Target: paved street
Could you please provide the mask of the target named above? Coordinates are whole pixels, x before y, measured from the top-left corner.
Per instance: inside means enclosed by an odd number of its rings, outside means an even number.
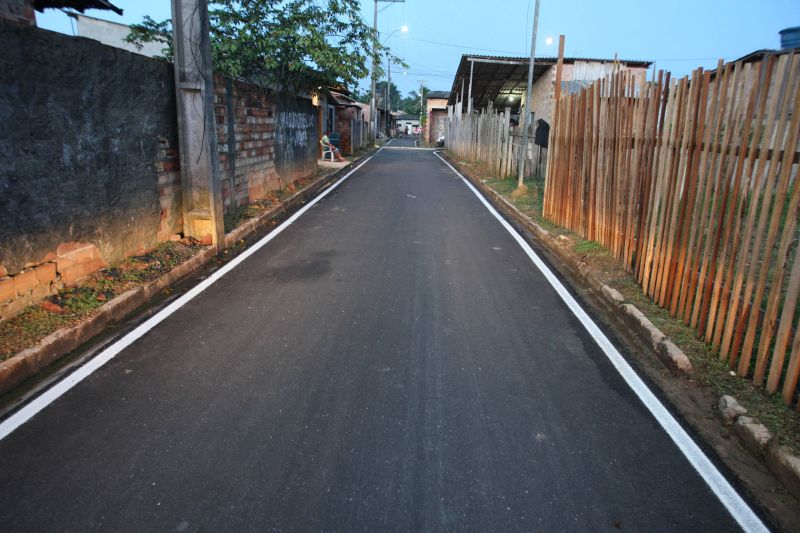
[[[611,531],[738,531],[737,523],[629,388],[588,333],[519,246],[463,182],[430,151],[394,149],[413,140],[394,141],[281,234],[0,443],[0,522],[4,531],[231,531]]]

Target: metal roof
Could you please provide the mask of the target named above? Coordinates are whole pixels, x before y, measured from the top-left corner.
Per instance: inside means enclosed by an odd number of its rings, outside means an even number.
[[[448,105],[453,105],[461,97],[462,87],[465,101],[469,92],[470,72],[472,68],[472,87],[473,109],[485,108],[490,100],[496,108],[508,107],[518,111],[521,97],[526,91],[529,57],[492,56],[474,55],[462,55],[448,99]],[[533,78],[534,82],[550,68],[557,63],[558,57],[535,57]],[[613,59],[566,57],[563,60],[565,64],[572,64],[578,61],[582,62],[613,63]],[[622,60],[616,62],[629,67],[649,67],[653,62],[644,60]]]
[[[65,8],[71,8],[83,13],[85,9],[111,10],[119,15],[123,15],[123,10],[115,6],[106,0],[34,0],[33,5],[35,9],[41,12],[47,8],[54,8],[58,9]]]
[[[427,98],[441,99],[445,99],[449,98],[450,94],[450,91],[429,91],[425,94]]]

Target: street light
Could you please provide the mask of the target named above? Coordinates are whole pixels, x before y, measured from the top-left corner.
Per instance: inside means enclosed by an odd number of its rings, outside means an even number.
[[[386,128],[387,136],[390,136],[390,132],[391,102],[391,93],[390,89],[391,83],[391,58],[387,53],[387,83],[385,93],[385,100],[387,107],[387,119]],[[404,25],[400,28],[395,30],[390,33],[385,42],[388,43],[393,35],[399,32],[407,33],[409,29],[407,25]]]

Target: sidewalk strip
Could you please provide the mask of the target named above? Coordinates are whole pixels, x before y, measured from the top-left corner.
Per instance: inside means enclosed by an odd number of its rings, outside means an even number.
[[[767,532],[768,530],[752,510],[678,422],[635,372],[610,341],[525,240],[495,209],[466,178],[438,153],[434,152],[435,156],[451,169],[461,179],[508,232],[528,256],[602,350],[615,368],[644,405],[651,413],[736,521],[746,532]]]
[[[186,293],[94,357],[0,423],[0,440],[4,439],[15,430],[102,366],[149,331],[260,249],[293,223],[307,211],[334,190],[350,176],[361,168],[379,152],[382,148],[366,159],[265,236]]]

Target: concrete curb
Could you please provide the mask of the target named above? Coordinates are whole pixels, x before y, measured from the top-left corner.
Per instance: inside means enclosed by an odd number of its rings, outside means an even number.
[[[588,269],[585,263],[579,260],[567,247],[569,240],[560,236],[554,236],[528,216],[522,213],[510,202],[483,182],[462,171],[463,175],[485,195],[501,212],[530,231],[544,248],[557,256],[571,272],[585,282],[594,293],[619,312],[620,318],[636,332],[639,337],[647,341],[662,362],[671,369],[680,373],[687,374],[692,372],[692,366],[688,357],[672,342],[635,306],[626,302],[622,294],[598,280]],[[460,164],[448,157],[446,153],[442,153],[455,167],[461,169]]]
[[[755,456],[764,459],[769,469],[793,496],[800,499],[800,458],[785,446],[780,445],[768,429],[752,417],[747,416],[748,411],[732,396],[726,395],[720,399],[718,406],[723,423],[731,427],[736,435],[745,447]]]
[[[8,392],[27,379],[31,378],[60,358],[77,349],[105,330],[110,325],[121,322],[140,308],[151,302],[153,298],[165,289],[197,273],[218,254],[213,248],[206,248],[196,255],[157,279],[119,295],[101,306],[97,313],[73,327],[60,329],[43,338],[34,346],[26,349],[0,363],[0,395]],[[373,149],[337,171],[322,177],[301,189],[276,207],[248,221],[226,234],[224,248],[229,248],[279,216],[294,208],[353,168],[355,164],[374,153],[378,149]]]

